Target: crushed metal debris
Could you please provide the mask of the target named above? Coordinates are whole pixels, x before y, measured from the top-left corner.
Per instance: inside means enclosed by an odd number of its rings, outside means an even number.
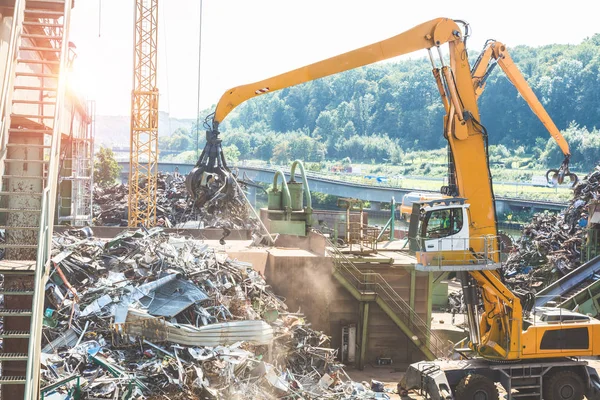
[[[566,209],[557,215],[546,212],[535,215],[530,223],[523,227],[522,235],[515,245],[504,265],[503,274],[507,284],[514,289],[537,292],[551,282],[577,268],[582,262],[581,250],[586,240],[587,207],[590,202],[600,198],[600,166],[597,166],[593,171],[577,183],[573,191],[573,197]]]
[[[169,228],[173,227],[192,228],[226,228],[231,230],[247,229],[254,232],[259,230],[258,222],[254,218],[250,218],[249,210],[239,185],[223,186],[221,191],[207,185],[207,195],[192,199],[188,194],[185,184],[185,176],[178,173],[167,173],[159,172],[158,177],[157,200],[157,225]],[[93,221],[95,226],[127,226],[128,184],[118,184],[105,188],[95,185],[93,195],[94,204]]]
[[[284,302],[271,291],[263,276],[253,269],[251,264],[234,260],[201,241],[164,233],[161,228],[126,231],[111,240],[96,239],[89,227],[55,235],[53,242],[52,267],[46,291],[42,372],[42,388],[75,377],[79,379],[79,392],[88,398],[125,399],[270,399],[274,398],[307,399],[325,398],[350,399],[390,398],[383,393],[375,393],[369,387],[351,380],[336,359],[336,350],[328,348],[329,338],[321,332],[313,330],[302,314],[288,311]],[[74,390],[77,380],[71,380],[54,389],[52,399],[65,398],[69,390]]]

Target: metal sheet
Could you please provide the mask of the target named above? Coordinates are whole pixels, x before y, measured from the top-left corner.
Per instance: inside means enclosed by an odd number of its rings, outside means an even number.
[[[147,307],[150,315],[156,316],[173,317],[180,313],[192,305],[208,298],[207,294],[200,290],[197,286],[190,282],[182,279],[176,279],[167,282],[159,287],[147,296],[140,300],[142,304]]]

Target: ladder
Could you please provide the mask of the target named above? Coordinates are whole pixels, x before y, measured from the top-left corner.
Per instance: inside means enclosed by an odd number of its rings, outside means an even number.
[[[0,382],[2,399],[37,399],[39,395],[41,342],[45,286],[48,276],[50,262],[49,258],[53,227],[58,172],[60,161],[61,123],[65,102],[65,73],[68,63],[68,32],[72,0],[15,0],[10,40],[0,103],[0,229],[5,229],[5,240],[0,246],[3,256],[0,260],[0,274],[5,275],[0,291],[4,296],[4,304],[0,314],[3,319],[1,363]]]

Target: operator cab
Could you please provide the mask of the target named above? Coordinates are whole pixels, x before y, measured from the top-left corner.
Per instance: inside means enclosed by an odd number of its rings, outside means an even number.
[[[499,263],[495,260],[499,255],[497,237],[470,237],[470,218],[469,207],[464,198],[454,197],[414,202],[410,221],[409,232],[410,249],[416,253],[418,270],[431,271],[455,271],[493,269],[499,268]]]
[[[465,198],[448,198],[426,201],[414,202],[411,217],[409,231],[409,237],[411,240],[411,249],[415,251],[434,252],[442,251],[465,250],[469,248],[469,218],[468,211],[469,205],[465,203]]]

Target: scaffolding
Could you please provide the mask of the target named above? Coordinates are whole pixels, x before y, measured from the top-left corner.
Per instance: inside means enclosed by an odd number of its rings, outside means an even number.
[[[84,226],[92,224],[93,212],[92,208],[93,198],[93,160],[95,129],[95,101],[88,101],[86,105],[86,114],[90,117],[90,122],[84,131],[84,136],[78,137],[71,135],[68,141],[63,142],[63,148],[59,181],[57,205],[57,219],[59,224],[68,224],[74,226]]]

